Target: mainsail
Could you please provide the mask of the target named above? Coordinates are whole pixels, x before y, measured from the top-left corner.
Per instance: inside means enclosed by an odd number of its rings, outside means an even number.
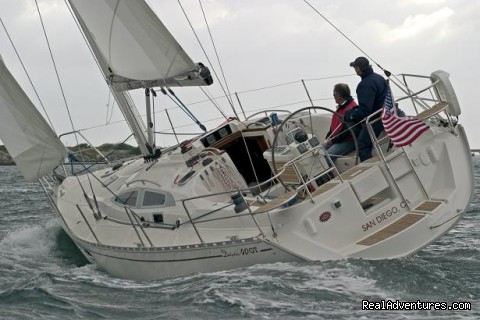
[[[144,87],[169,86],[209,85],[212,81],[209,71],[201,64],[196,65],[181,47],[147,4],[141,0],[132,1],[118,0],[68,0],[90,43],[100,55],[99,59],[109,83],[119,90],[126,90]]]
[[[67,154],[67,150],[19,85],[0,58],[0,138],[27,181],[34,181],[50,172],[64,160]]]

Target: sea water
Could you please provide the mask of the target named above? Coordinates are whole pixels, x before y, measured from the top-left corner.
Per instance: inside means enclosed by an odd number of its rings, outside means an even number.
[[[480,157],[474,157],[476,193],[464,217],[457,226],[441,239],[412,257],[392,260],[370,261],[355,259],[331,262],[277,263],[158,281],[138,282],[115,278],[89,264],[61,228],[39,184],[25,182],[16,167],[0,167],[0,319],[480,319],[480,242],[479,238],[480,204]],[[449,306],[454,302],[470,302],[472,310],[452,311],[406,311],[362,311],[362,300],[400,302],[446,302]]]

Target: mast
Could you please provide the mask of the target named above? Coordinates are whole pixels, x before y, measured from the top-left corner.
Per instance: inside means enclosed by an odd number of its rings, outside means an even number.
[[[110,86],[111,91],[118,104],[121,111],[132,132],[143,155],[149,155],[150,153],[147,146],[148,142],[145,133],[146,129],[144,123],[141,118],[135,105],[128,92],[124,91],[117,91],[114,87]]]
[[[70,0],[70,5],[75,15],[84,35],[85,36],[97,62],[112,93],[122,113],[134,136],[143,156],[150,154],[147,147],[147,139],[145,135],[145,127],[143,122],[139,115],[135,105],[128,92],[116,89],[111,79],[113,76],[112,71],[109,67],[96,43],[76,8]]]
[[[152,119],[151,101],[150,94],[150,88],[146,88],[145,91],[146,106],[147,126],[147,140],[149,145],[153,148],[155,147],[154,134],[154,129]]]
[[[153,128],[150,128],[151,116],[149,109],[150,98],[147,96],[147,128],[127,91],[142,88],[146,89],[158,86],[166,87],[211,85],[213,81],[209,69],[200,63],[194,63],[181,47],[148,5],[142,0],[129,1],[125,0],[97,0],[93,1],[73,0],[68,0],[71,8],[118,105],[134,136],[141,151],[144,156],[150,155],[154,152],[153,147],[154,140]]]

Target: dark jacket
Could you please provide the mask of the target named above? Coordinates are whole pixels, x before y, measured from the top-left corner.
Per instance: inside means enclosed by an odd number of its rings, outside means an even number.
[[[362,78],[356,90],[358,102],[358,107],[346,112],[345,116],[345,120],[349,122],[359,122],[371,114],[383,107],[387,90],[387,82],[381,75],[374,73],[372,68],[370,67],[362,72],[361,78]]]
[[[354,141],[349,130],[345,130],[348,128],[346,126],[340,119],[337,115],[333,114],[332,117],[329,133],[328,131],[326,138],[332,137],[331,142],[334,143],[338,143],[346,141]],[[351,110],[356,107],[357,107],[357,103],[350,97],[339,106],[336,111],[339,116],[343,116],[347,111]]]

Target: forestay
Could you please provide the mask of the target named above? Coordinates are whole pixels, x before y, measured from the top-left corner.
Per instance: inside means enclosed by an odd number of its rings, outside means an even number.
[[[93,1],[75,0],[68,0],[91,46],[96,48],[97,57],[107,72],[108,81],[118,89],[124,90],[159,85],[169,86],[182,85],[203,85],[208,84],[209,73],[207,69],[194,63],[181,47],[148,5],[142,0],[135,1],[115,0],[97,0]]]
[[[33,181],[49,173],[62,162],[63,162],[67,154],[67,150],[24,92],[6,67],[0,57],[0,138],[5,145],[8,151],[27,180]]]

